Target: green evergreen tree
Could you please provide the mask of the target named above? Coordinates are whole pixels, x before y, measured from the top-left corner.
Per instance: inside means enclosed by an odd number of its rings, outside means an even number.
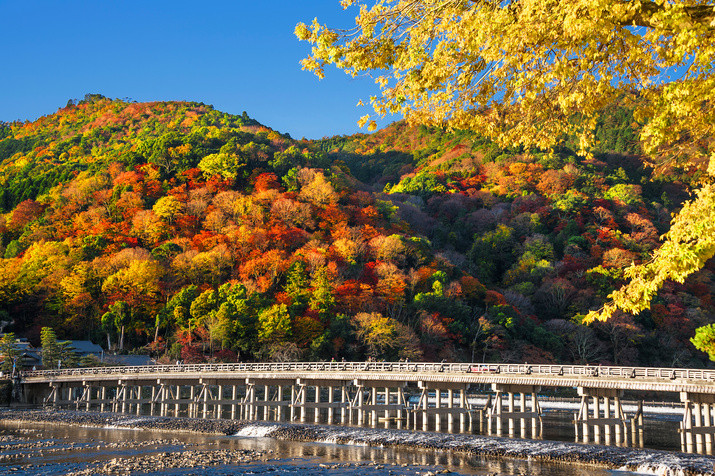
[[[17,362],[18,367],[19,365],[20,351],[17,345],[15,335],[14,333],[6,333],[0,340],[0,358],[2,358],[2,364],[0,364],[0,370],[6,373],[13,371],[13,363]]]
[[[61,349],[55,333],[53,329],[49,327],[42,327],[41,332],[42,362],[44,367],[49,369],[56,368],[61,358]]]
[[[327,267],[320,267],[315,273],[311,285],[313,290],[311,299],[310,300],[310,307],[318,312],[321,319],[325,322],[335,302],[335,299],[332,293],[332,288],[331,279]]]

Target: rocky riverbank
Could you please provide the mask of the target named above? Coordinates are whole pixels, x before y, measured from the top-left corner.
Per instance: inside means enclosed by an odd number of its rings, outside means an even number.
[[[486,458],[504,458],[550,462],[593,465],[656,474],[701,475],[714,475],[715,458],[709,456],[693,455],[672,452],[558,442],[465,435],[300,424],[138,416],[83,412],[40,410],[0,410],[0,420],[38,422],[105,428],[110,427],[242,436],[265,436],[281,440],[305,442],[320,442],[439,451],[451,451]],[[170,467],[192,467],[198,465],[237,464],[270,456],[257,452],[185,451],[178,453],[145,456],[129,461],[122,460],[104,462],[101,466],[87,471],[101,469],[102,474],[122,474],[126,472],[142,472],[146,468],[160,468],[164,465],[179,465]],[[90,472],[80,472],[76,474],[95,474]]]

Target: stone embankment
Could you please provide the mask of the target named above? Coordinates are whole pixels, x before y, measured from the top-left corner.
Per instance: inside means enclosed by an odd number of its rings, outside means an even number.
[[[484,458],[508,458],[558,463],[562,462],[624,469],[652,474],[715,475],[715,458],[707,456],[619,447],[466,435],[299,424],[250,422],[240,421],[118,415],[106,413],[90,413],[67,411],[32,410],[28,411],[0,411],[0,420],[56,423],[96,427],[128,428],[224,435],[266,436],[281,440],[308,442],[318,441],[336,443],[437,451],[452,451]],[[122,474],[127,467],[127,472],[141,472],[145,469],[164,464],[179,465],[166,467],[189,467],[193,464],[198,465],[236,464],[267,457],[264,453],[239,450],[224,451],[188,451],[156,456],[145,456],[134,461],[111,461],[104,463],[103,471],[108,474]]]

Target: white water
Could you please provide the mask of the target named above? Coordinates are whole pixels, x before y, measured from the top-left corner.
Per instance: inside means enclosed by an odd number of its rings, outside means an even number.
[[[659,476],[686,476],[686,473],[681,469],[673,469],[668,467],[664,464],[653,465],[649,464],[641,464],[643,465],[638,465],[635,471],[640,474],[645,474]],[[620,468],[623,470],[628,470],[625,468]]]
[[[248,425],[241,429],[233,436],[242,437],[256,438],[269,437],[271,433],[275,431],[279,427],[275,425]]]

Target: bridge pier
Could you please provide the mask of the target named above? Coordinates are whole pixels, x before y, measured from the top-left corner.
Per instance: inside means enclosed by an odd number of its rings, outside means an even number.
[[[107,400],[107,386],[103,385],[101,386],[100,399],[100,411],[103,412],[105,411],[105,407]]]
[[[297,403],[300,408],[300,422],[304,424],[307,420],[306,402],[307,396],[307,385],[299,383],[299,387],[297,395]]]
[[[686,392],[681,392],[680,396],[681,400],[684,404],[684,414],[682,422],[680,423],[681,443],[681,450],[688,453],[713,454],[713,436],[715,429],[715,395],[711,394],[707,394]]]
[[[620,399],[624,390],[612,389],[578,387],[578,393],[581,397],[581,402],[578,414],[574,415],[575,440],[587,443],[591,442],[590,428],[593,428],[593,442],[601,444],[603,435],[603,442],[607,445],[612,444],[614,435],[616,445],[628,444],[628,421],[622,408]],[[593,411],[591,414],[589,402],[593,404]],[[579,425],[582,430],[579,438]]]
[[[327,424],[334,424],[334,388],[332,384],[328,388],[328,402],[329,406],[328,407],[326,420]]]
[[[414,429],[418,429],[418,414],[422,414],[422,431],[428,431],[430,420],[430,416],[434,415],[434,425],[435,431],[441,431],[443,428],[443,421],[447,423],[447,431],[452,432],[454,427],[455,415],[459,415],[460,419],[460,428],[463,428],[467,417],[469,418],[471,429],[472,414],[466,399],[466,390],[470,384],[451,382],[430,382],[418,381],[418,387],[421,391],[420,397],[416,407],[412,410],[414,414]],[[454,407],[454,390],[459,390],[460,394],[459,407]],[[435,407],[430,407],[430,393],[432,393],[435,403]],[[402,407],[406,407],[406,402],[404,398],[404,394],[401,393]],[[443,393],[446,393],[447,402],[443,401]]]
[[[515,430],[517,420],[519,421],[520,438],[526,438],[528,425],[527,419],[531,420],[531,438],[537,438],[543,433],[543,423],[541,417],[541,410],[538,402],[537,393],[541,390],[541,386],[508,384],[492,384],[492,388],[496,393],[493,402],[487,410],[488,433],[502,436],[504,431],[503,425],[505,419],[508,425],[508,436],[512,437],[516,435]],[[516,393],[520,394],[519,412],[516,407],[515,398]],[[531,410],[528,410],[527,394],[531,394]],[[504,397],[505,393],[507,398],[507,412],[504,412]],[[494,432],[493,423],[496,427]]]
[[[357,410],[358,418],[357,425],[367,424],[368,415],[370,426],[374,428],[378,426],[381,420],[385,427],[389,429],[390,421],[397,419],[399,427],[401,425],[402,411],[406,409],[403,389],[407,384],[402,381],[369,380],[363,379],[357,379],[353,381],[353,386],[357,388],[356,398],[351,402],[346,402],[345,398],[349,395],[345,382],[341,382],[341,401],[339,405],[342,412],[347,404],[350,414],[353,409]],[[335,407],[336,403],[328,403],[329,408]],[[364,397],[367,391],[368,398],[366,402]]]
[[[283,407],[289,407],[291,420],[295,415],[295,409],[300,405],[296,403],[295,399],[300,397],[300,389],[296,392],[295,387],[296,381],[291,379],[255,379],[249,378],[245,380],[246,396],[243,401],[243,406],[246,410],[242,418],[247,419],[255,419],[282,421],[285,415]],[[291,401],[285,401],[283,390],[285,386],[291,386]],[[232,399],[235,403],[238,393],[238,387],[234,384],[232,394]],[[262,390],[259,400],[259,395],[256,390],[259,386]],[[236,411],[232,410],[232,420]],[[271,388],[276,388],[273,393]]]
[[[364,425],[364,387],[360,384],[356,382],[357,392],[357,424],[361,426]]]
[[[321,388],[318,384],[314,388],[314,395],[315,401],[314,412],[314,423],[320,423],[320,414],[321,392]]]
[[[350,422],[352,422],[352,405],[349,410],[344,403],[349,402],[348,388],[344,385],[340,385],[340,404],[341,402],[340,411],[340,424],[344,426],[347,421],[348,416],[350,416]]]
[[[91,407],[91,392],[93,387],[90,385],[84,382],[83,390],[82,394],[76,405],[76,410],[79,410],[81,403],[85,403],[85,411],[90,411]]]

